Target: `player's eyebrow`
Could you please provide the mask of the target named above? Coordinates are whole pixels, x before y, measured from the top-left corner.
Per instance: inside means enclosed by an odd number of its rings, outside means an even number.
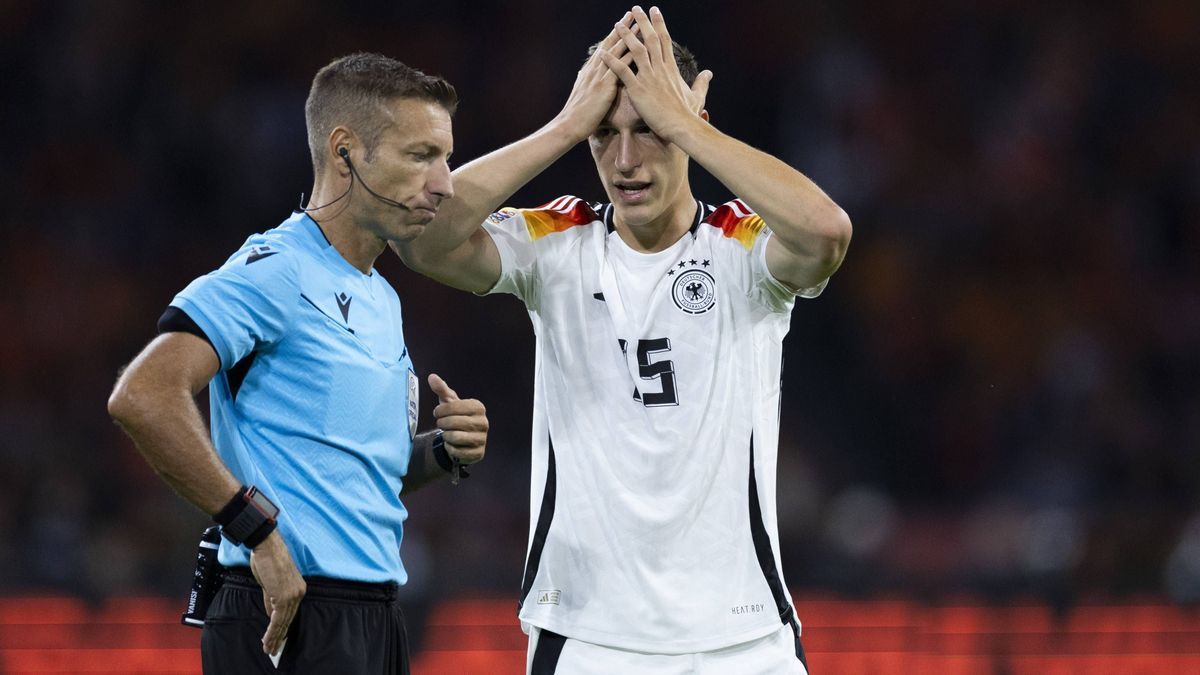
[[[633,129],[648,128],[649,126],[642,117],[637,117],[622,125],[621,126]],[[604,129],[614,129],[618,128],[618,125],[613,123],[611,120],[606,118],[597,125],[597,130]]]

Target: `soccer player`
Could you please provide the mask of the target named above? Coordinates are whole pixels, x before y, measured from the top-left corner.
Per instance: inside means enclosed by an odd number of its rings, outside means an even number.
[[[452,148],[451,117],[458,99],[449,83],[377,54],[355,54],[335,60],[315,75],[305,109],[315,180],[310,207],[262,234],[254,235],[217,270],[194,281],[175,297],[158,322],[160,333],[125,370],[109,399],[109,409],[153,467],[179,493],[223,525],[219,559],[229,570],[208,612],[201,644],[204,672],[408,673],[407,641],[395,589],[408,579],[399,554],[406,511],[399,496],[483,458],[488,424],[482,403],[462,399],[436,374],[427,379],[440,402],[434,410],[438,429],[416,435],[419,383],[403,336],[399,296],[372,266],[387,244],[418,237],[453,190],[447,161]],[[209,385],[212,436],[205,430],[193,396]]]
[[[529,551],[521,592],[520,618],[530,636],[528,666],[531,673],[805,673],[800,627],[780,570],[775,509],[776,456],[780,405],[781,348],[796,297],[817,297],[843,259],[852,231],[847,215],[810,180],[786,164],[717,130],[703,106],[712,73],[699,71],[691,53],[671,40],[661,12],[635,7],[596,48],[580,71],[562,112],[538,132],[455,170],[456,192],[423,236],[394,246],[407,265],[446,284],[478,293],[512,293],[525,302],[537,336]],[[565,195],[536,208],[492,210],[584,138],[590,147],[608,201],[600,204]],[[688,159],[695,160],[740,197],[714,208],[693,196],[688,182]]]

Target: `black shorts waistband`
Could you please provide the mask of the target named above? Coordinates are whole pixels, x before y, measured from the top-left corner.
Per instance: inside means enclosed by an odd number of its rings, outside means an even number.
[[[317,576],[303,576],[307,588],[305,598],[346,600],[350,601],[390,603],[397,599],[399,585],[395,582],[370,583]],[[248,567],[225,568],[222,574],[224,583],[247,589],[261,591],[261,587]]]

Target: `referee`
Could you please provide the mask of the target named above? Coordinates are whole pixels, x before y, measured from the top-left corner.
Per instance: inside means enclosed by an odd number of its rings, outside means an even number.
[[[254,235],[217,270],[195,280],[174,298],[158,322],[160,334],[124,369],[107,406],[154,469],[186,499],[213,516],[223,533],[218,559],[226,568],[225,581],[206,615],[201,651],[206,673],[303,672],[408,673],[407,641],[395,590],[408,578],[399,554],[406,511],[399,496],[433,480],[466,475],[462,468],[483,458],[488,424],[481,402],[461,399],[437,374],[427,379],[438,400],[435,431],[415,434],[419,384],[403,337],[400,298],[372,266],[388,243],[417,238],[453,190],[447,161],[452,149],[451,116],[458,100],[451,84],[381,55],[355,54],[334,61],[316,73],[305,108],[315,179],[309,206],[264,233]],[[212,435],[206,430],[194,396],[208,385]]]

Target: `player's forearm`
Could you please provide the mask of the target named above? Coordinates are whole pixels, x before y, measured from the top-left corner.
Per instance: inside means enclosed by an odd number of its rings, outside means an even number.
[[[240,484],[222,463],[213,448],[202,418],[190,391],[181,388],[175,391],[131,380],[127,374],[118,384],[109,400],[109,412],[132,439],[151,467],[185,499],[210,515],[217,513],[239,489]]]
[[[397,249],[405,263],[441,258],[448,255],[468,241],[484,220],[519,189],[543,171],[582,139],[578,135],[568,130],[567,125],[556,119],[529,136],[478,158],[453,171],[454,196],[441,204],[436,218],[421,236],[408,245]]]
[[[812,181],[783,161],[729,136],[698,118],[696,123],[690,125],[673,139],[680,148],[750,206],[766,222],[780,242],[796,255],[805,257],[818,269],[815,275],[823,278],[836,269],[845,253],[852,231],[848,215]]]

